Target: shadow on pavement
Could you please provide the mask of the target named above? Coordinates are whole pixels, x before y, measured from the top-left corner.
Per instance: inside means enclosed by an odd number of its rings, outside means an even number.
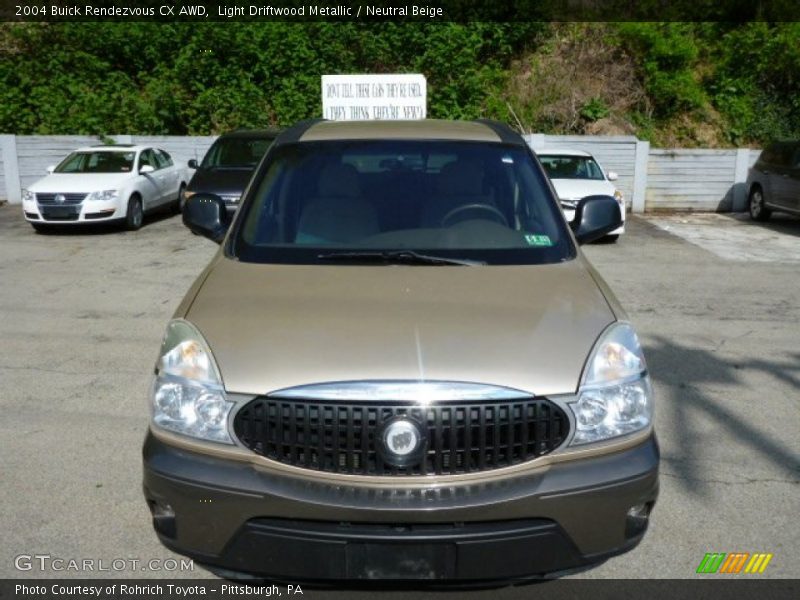
[[[705,469],[711,462],[708,445],[716,443],[714,436],[700,429],[698,416],[710,417],[720,428],[723,435],[733,438],[734,443],[757,453],[760,459],[770,463],[791,482],[800,484],[800,456],[776,440],[774,436],[761,430],[752,422],[742,417],[738,411],[704,391],[716,385],[739,385],[743,384],[740,372],[744,369],[762,371],[800,390],[800,353],[794,353],[783,362],[749,358],[746,365],[728,362],[706,350],[682,345],[662,336],[657,336],[645,350],[652,376],[657,382],[672,387],[672,397],[659,401],[657,409],[665,410],[673,423],[677,437],[672,447],[667,450],[669,457],[662,457],[677,473],[679,483],[690,493],[707,494],[708,473]],[[787,397],[787,410],[797,410],[797,398]],[[762,406],[752,406],[752,412],[761,411]],[[779,414],[770,418],[780,418]]]
[[[752,226],[768,230],[777,233],[800,236],[800,217],[796,217],[782,213],[774,213],[769,220],[761,222],[752,220],[747,213],[724,213],[726,217],[748,224]]]

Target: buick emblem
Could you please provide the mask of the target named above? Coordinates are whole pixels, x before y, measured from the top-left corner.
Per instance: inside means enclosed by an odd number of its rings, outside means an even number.
[[[63,194],[56,194],[54,198],[54,201],[59,204],[63,204],[66,200],[65,195]]]
[[[385,424],[380,437],[381,445],[381,454],[387,463],[397,466],[405,466],[419,461],[425,449],[425,438],[421,427],[412,419],[405,416],[399,416],[392,419]]]

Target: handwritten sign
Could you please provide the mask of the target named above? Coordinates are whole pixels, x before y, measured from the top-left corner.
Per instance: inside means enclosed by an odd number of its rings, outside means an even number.
[[[422,119],[426,118],[427,93],[426,78],[421,74],[356,74],[352,75],[322,75],[322,95],[323,117],[327,119],[344,121],[359,120],[405,120]]]

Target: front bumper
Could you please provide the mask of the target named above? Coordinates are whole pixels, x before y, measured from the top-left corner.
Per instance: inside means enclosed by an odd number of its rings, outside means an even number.
[[[116,220],[125,217],[126,210],[120,199],[105,201],[87,201],[77,204],[53,205],[43,205],[33,201],[23,202],[24,216],[28,222],[59,225]]]
[[[144,447],[144,494],[154,514],[154,525],[161,541],[170,549],[221,570],[253,574],[278,580],[313,581],[378,579],[401,580],[427,579],[472,582],[522,579],[588,566],[635,547],[645,533],[647,520],[632,528],[626,512],[635,505],[653,506],[658,492],[658,447],[654,437],[630,449],[596,457],[558,463],[521,475],[472,483],[409,487],[367,487],[316,481],[312,471],[307,479],[265,472],[249,464],[232,462],[172,447],[148,434]]]

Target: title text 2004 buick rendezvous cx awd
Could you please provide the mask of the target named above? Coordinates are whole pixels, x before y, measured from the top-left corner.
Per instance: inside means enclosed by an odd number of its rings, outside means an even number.
[[[619,205],[613,197],[593,196],[579,201],[573,222],[566,223],[544,170],[518,134],[495,122],[429,122],[303,122],[281,133],[259,166],[231,223],[221,199],[199,193],[187,203],[183,221],[194,231],[222,243],[217,254],[189,291],[166,330],[151,391],[152,421],[144,448],[144,490],[158,536],[165,545],[226,576],[245,574],[286,581],[427,580],[465,584],[509,581],[584,568],[631,549],[643,538],[658,489],[658,450],[653,431],[653,396],[640,343],[620,304],[577,247],[620,227]]]

